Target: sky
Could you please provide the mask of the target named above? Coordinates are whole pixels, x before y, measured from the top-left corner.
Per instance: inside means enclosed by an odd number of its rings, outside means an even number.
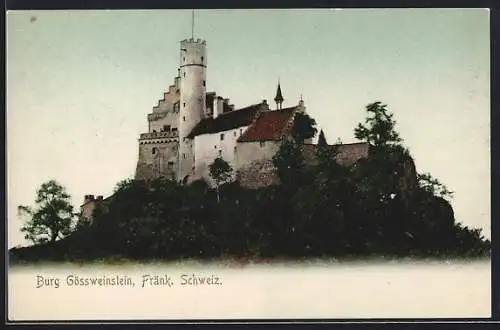
[[[267,99],[272,105],[279,79],[285,100],[283,106],[296,105],[302,95],[307,111],[324,131],[329,144],[340,138],[345,143],[356,142],[353,129],[366,118],[365,105],[377,101],[385,102],[397,121],[396,128],[413,157],[419,173],[429,172],[455,193],[451,201],[457,222],[482,229],[485,236],[490,238],[490,80],[489,11],[485,9],[334,9],[268,10],[199,10],[195,12],[195,37],[207,41],[207,90],[229,98],[237,109]],[[117,11],[90,11],[8,11],[6,24],[7,112],[7,218],[9,247],[27,244],[19,230],[24,220],[17,215],[17,205],[33,205],[36,191],[43,182],[54,179],[65,187],[78,209],[86,194],[110,196],[117,182],[133,177],[137,159],[139,134],[147,131],[147,115],[173,82],[178,67],[180,40],[191,37],[191,10]]]

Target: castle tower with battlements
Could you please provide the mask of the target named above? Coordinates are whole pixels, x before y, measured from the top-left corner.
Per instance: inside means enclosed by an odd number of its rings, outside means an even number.
[[[181,41],[180,56],[180,105],[179,138],[179,155],[177,179],[186,181],[188,176],[194,169],[195,156],[193,152],[193,141],[187,137],[196,125],[207,116],[206,97],[206,65],[207,61],[206,54],[206,41],[199,39],[188,39]]]

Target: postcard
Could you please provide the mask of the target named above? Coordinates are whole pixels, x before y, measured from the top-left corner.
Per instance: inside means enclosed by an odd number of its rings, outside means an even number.
[[[7,136],[8,318],[10,322],[77,321],[335,320],[491,318],[490,141],[490,62],[489,9],[257,9],[253,10],[166,10],[8,11],[7,16]]]

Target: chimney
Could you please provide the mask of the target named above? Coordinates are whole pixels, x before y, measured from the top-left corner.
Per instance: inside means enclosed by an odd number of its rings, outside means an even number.
[[[232,105],[229,105],[229,111],[233,111],[235,107],[234,104],[230,104]]]
[[[98,201],[103,201],[103,196],[102,195],[98,195],[97,198]]]
[[[262,100],[261,104],[261,108],[263,111],[267,111],[269,110],[269,106],[266,99],[265,99],[263,100]]]
[[[216,102],[216,106],[214,107],[213,116],[214,119],[218,117],[219,115],[223,113],[224,102],[222,97],[218,96],[217,97]]]
[[[229,98],[224,98],[223,101],[223,106],[222,113],[225,113],[230,111]]]
[[[94,195],[85,195],[84,198],[84,204],[90,202],[94,200]]]

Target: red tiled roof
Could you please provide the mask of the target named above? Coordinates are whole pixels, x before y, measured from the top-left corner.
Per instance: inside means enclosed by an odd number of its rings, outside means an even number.
[[[238,140],[238,142],[266,141],[267,140],[279,140],[285,132],[287,125],[298,107],[292,107],[290,108],[262,112],[256,120],[243,134]]]
[[[265,105],[261,102],[260,104],[256,104],[240,109],[231,111],[221,114],[215,119],[212,117],[206,118],[202,120],[196,125],[188,136],[189,139],[199,135],[221,132],[240,127],[250,125],[260,109]]]

